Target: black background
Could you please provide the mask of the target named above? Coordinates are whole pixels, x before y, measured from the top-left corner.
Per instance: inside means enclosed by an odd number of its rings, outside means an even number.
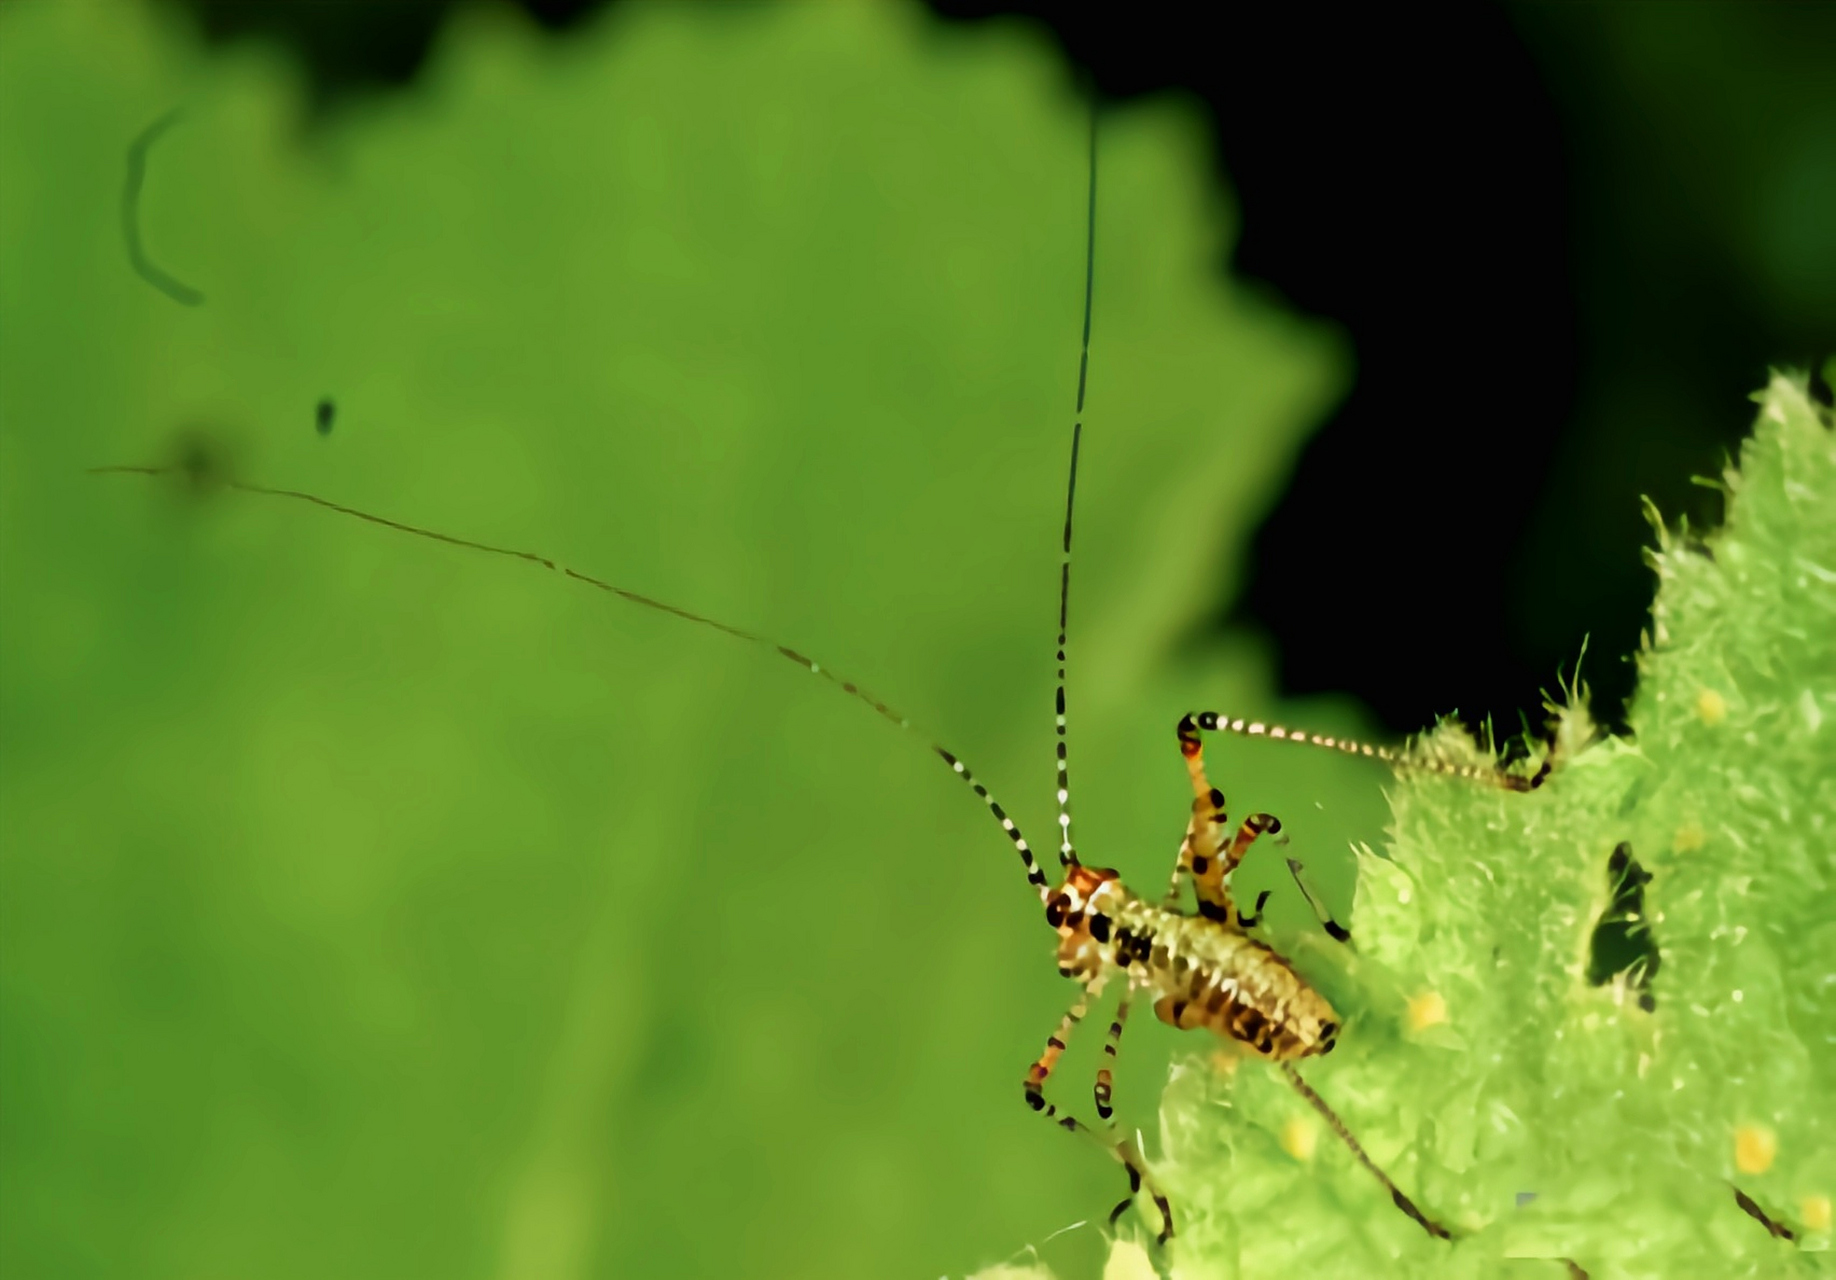
[[[1754,3],[1200,7],[1141,3],[1108,13],[935,0],[933,9],[955,22],[1028,18],[1046,25],[1107,101],[1176,89],[1200,100],[1214,124],[1218,165],[1240,200],[1244,232],[1226,269],[1256,278],[1297,307],[1342,325],[1357,354],[1355,387],[1307,448],[1291,488],[1258,534],[1248,591],[1217,613],[1217,624],[1251,622],[1274,637],[1287,692],[1350,691],[1367,701],[1394,732],[1411,731],[1452,710],[1513,732],[1591,640],[1584,672],[1603,720],[1620,718],[1652,586],[1639,549],[1650,539],[1638,498],[1648,494],[1670,522],[1713,523],[1720,499],[1690,477],[1715,475],[1744,433],[1769,367],[1812,367],[1836,350],[1836,291],[1802,283],[1836,278],[1836,151],[1827,174],[1803,144],[1820,119],[1836,135],[1836,3]],[[320,107],[408,83],[425,57],[448,0],[167,0],[194,15],[210,39],[279,38],[306,63]],[[604,5],[587,0],[523,0],[522,8],[561,36]],[[1805,274],[1779,268],[1761,239],[1781,219]],[[1773,285],[1755,285],[1755,261],[1773,262]]]

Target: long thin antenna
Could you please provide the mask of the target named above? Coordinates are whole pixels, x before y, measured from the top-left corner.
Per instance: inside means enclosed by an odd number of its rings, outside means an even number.
[[[1097,179],[1097,154],[1098,102],[1093,88],[1091,92],[1088,152],[1088,181],[1085,279],[1080,358],[1063,530],[1057,647],[1056,730],[1056,794],[1061,841],[1061,863],[1068,867],[1078,864],[1072,836],[1067,751],[1067,660],[1068,606],[1076,483],[1086,393],[1093,304]]]
[[[862,703],[902,731],[913,731],[909,721],[870,692],[794,649],[757,634],[569,568],[542,554],[458,537],[357,509],[302,491],[269,487],[230,479],[213,480],[228,489],[247,494],[291,500],[422,539],[511,559],[547,570],[632,603],[773,651]],[[1018,826],[955,754],[933,741],[929,747],[981,799],[1019,853],[1029,883],[1043,902],[1051,897],[1051,888]],[[178,476],[196,481],[196,471],[183,465],[155,466],[115,465],[90,468],[90,474],[125,474],[152,477]]]

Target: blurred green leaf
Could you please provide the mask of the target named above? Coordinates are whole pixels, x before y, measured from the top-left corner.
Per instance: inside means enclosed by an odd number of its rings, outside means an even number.
[[[0,961],[0,1269],[13,1276],[932,1275],[999,1259],[1113,1202],[1116,1172],[1027,1113],[1018,1081],[1069,997],[1005,839],[926,752],[777,659],[514,566],[282,504],[82,473],[93,464],[166,461],[187,448],[245,475],[468,537],[514,544],[783,639],[856,676],[964,755],[1044,845],[1050,845],[1050,635],[1083,268],[1084,107],[1046,41],[1020,25],[951,32],[904,8],[625,9],[561,48],[495,10],[453,26],[416,92],[309,122],[295,70],[260,46],[207,55],[163,8],[22,2],[0,11]],[[1191,112],[1165,102],[1104,121],[1095,330],[1073,606],[1073,763],[1083,848],[1148,884],[1170,866],[1188,805],[1170,726],[1194,705],[1274,712],[1257,646],[1188,644],[1346,364],[1331,337],[1217,280],[1230,228]],[[1377,780],[1354,765],[1253,748],[1219,757],[1237,803],[1278,810],[1343,902],[1351,837],[1375,835]],[[185,114],[151,152],[138,210],[146,255],[207,300],[182,308],[132,271],[118,218],[129,143],[175,106]],[[1170,1040],[1142,1032],[1121,1077],[1123,1115],[1145,1122]],[[1089,1228],[1052,1246],[1093,1263]],[[1355,713],[1325,706],[1312,723],[1356,730]]]

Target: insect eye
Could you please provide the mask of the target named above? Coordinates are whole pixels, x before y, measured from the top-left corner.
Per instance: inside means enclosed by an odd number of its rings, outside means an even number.
[[[1048,924],[1055,929],[1061,927],[1065,922],[1068,906],[1068,902],[1065,896],[1061,894],[1051,899],[1046,908],[1046,919]]]

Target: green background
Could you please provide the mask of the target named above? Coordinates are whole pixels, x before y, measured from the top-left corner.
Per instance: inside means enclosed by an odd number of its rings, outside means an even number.
[[[490,9],[451,25],[418,91],[309,122],[297,73],[259,48],[207,56],[185,30],[133,5],[21,3],[0,12],[0,1062],[0,1269],[17,1276],[957,1275],[1096,1217],[1121,1193],[1115,1169],[1026,1112],[1018,1083],[1070,996],[1006,840],[926,751],[776,657],[524,569],[278,502],[83,472],[206,450],[234,472],[473,538],[510,543],[777,637],[860,679],[966,758],[1042,845],[1051,845],[1051,661],[1056,555],[1082,296],[1085,106],[1064,65],[1023,27],[951,32],[904,8],[621,12],[560,46]],[[1172,722],[1195,706],[1357,731],[1351,707],[1278,707],[1253,640],[1194,639],[1306,432],[1347,383],[1347,355],[1327,331],[1214,281],[1233,218],[1205,172],[1195,117],[1166,101],[1104,118],[1095,319],[1073,612],[1073,767],[1080,846],[1144,887],[1162,884],[1188,811]],[[1222,743],[1212,759],[1235,810],[1273,809],[1341,909],[1349,895],[1347,841],[1380,835],[1382,773],[1312,754]],[[118,216],[128,142],[174,106],[185,115],[154,147],[140,213],[149,255],[206,299],[185,309],[130,271]],[[1122,1116],[1150,1130],[1173,1034],[1144,1021],[1124,1049]],[[1290,928],[1306,911],[1264,854],[1242,872]],[[1101,1242],[1088,1226],[1042,1246],[1064,1271],[1094,1269]],[[1071,1054],[1059,1097],[1085,1107],[1093,1054]],[[314,432],[313,405],[337,401],[334,432]]]

